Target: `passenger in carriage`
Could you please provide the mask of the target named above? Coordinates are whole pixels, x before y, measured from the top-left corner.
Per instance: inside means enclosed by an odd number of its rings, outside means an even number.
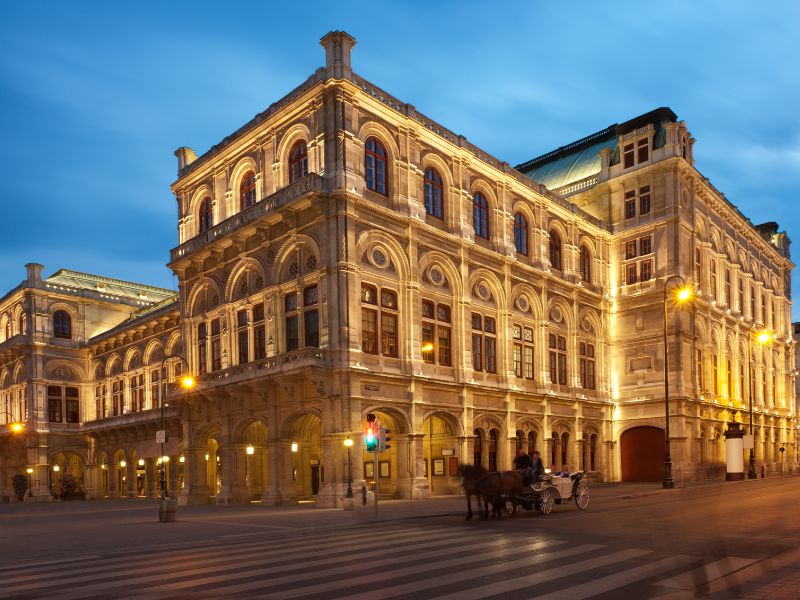
[[[523,474],[523,480],[524,484],[532,486],[540,482],[544,474],[543,464],[538,451],[534,451],[530,459],[530,465]]]
[[[513,464],[513,470],[525,470],[531,467],[531,459],[528,455],[523,448],[517,449],[517,454],[514,459]]]

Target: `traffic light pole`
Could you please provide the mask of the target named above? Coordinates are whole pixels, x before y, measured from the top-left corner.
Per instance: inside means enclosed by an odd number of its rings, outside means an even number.
[[[374,502],[375,513],[376,519],[378,516],[378,503],[379,483],[379,479],[378,462],[379,452],[377,446],[374,452],[374,469],[375,479]]]

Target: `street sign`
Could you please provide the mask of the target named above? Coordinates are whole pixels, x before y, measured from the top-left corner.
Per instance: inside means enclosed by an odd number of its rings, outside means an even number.
[[[155,438],[156,443],[158,443],[162,444],[166,443],[166,431],[164,430],[158,430],[156,433],[156,440]]]
[[[443,448],[441,451],[442,456],[454,456],[455,454],[455,449],[451,448]]]
[[[753,436],[751,435],[744,435],[743,440],[743,448],[746,449],[753,449],[754,447],[753,440]]]

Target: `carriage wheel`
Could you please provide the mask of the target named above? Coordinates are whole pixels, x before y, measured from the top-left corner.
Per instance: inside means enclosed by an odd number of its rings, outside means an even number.
[[[517,509],[517,504],[510,499],[507,499],[504,506],[505,511],[508,516],[513,517],[516,515]]]
[[[575,502],[577,506],[580,510],[585,510],[589,505],[589,489],[587,483],[584,481],[580,481],[576,487],[574,494]]]
[[[554,498],[550,490],[545,490],[541,493],[541,497],[539,503],[539,510],[542,514],[546,515],[550,513],[553,507],[554,502]]]

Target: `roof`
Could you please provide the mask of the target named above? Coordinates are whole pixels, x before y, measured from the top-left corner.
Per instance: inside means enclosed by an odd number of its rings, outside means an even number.
[[[102,293],[110,297],[154,304],[176,296],[177,291],[151,286],[64,269],[60,269],[55,273],[43,281],[47,284],[66,287],[72,289],[88,290]]]
[[[602,130],[521,164],[517,165],[516,169],[552,190],[562,187],[598,174],[601,169],[599,154],[602,149],[609,148],[616,155],[618,137],[650,123],[660,127],[663,121],[675,122],[678,118],[673,111],[666,107],[661,107],[619,124],[613,124]]]

